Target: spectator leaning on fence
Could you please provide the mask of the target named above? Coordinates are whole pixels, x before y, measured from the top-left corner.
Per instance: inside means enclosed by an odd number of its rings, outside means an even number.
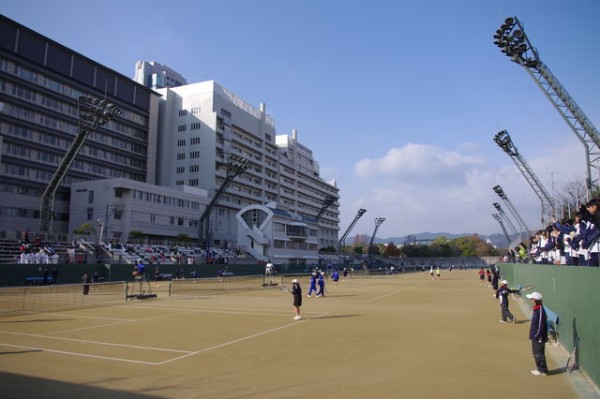
[[[526,295],[532,302],[533,306],[533,311],[531,321],[529,337],[532,343],[532,352],[537,369],[531,370],[531,374],[538,376],[544,376],[548,374],[548,371],[545,354],[545,345],[547,341],[547,316],[542,303],[542,295],[538,292],[534,292]]]

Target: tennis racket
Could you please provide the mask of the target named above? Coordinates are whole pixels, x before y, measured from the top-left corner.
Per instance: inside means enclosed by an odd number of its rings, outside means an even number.
[[[566,369],[568,373],[572,373],[573,371],[574,370],[578,368],[577,360],[576,355],[578,348],[579,337],[576,337],[574,347],[566,363]]]
[[[530,291],[534,289],[534,286],[532,285],[528,285],[523,287],[519,286],[517,287],[518,291],[519,292],[515,295],[521,295],[522,292],[525,292]]]

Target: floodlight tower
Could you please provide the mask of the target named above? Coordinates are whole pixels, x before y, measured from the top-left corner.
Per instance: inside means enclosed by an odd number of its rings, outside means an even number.
[[[502,218],[499,214],[495,213],[491,215],[493,216],[493,218],[497,220],[504,234],[507,241],[507,247],[509,246],[511,242],[510,237],[502,220]]]
[[[315,218],[318,221],[320,217],[323,213],[324,211],[335,203],[336,199],[335,197],[331,196],[326,196],[323,201],[322,206],[320,210]]]
[[[542,225],[546,226],[557,219],[556,206],[553,199],[527,163],[520,154],[511,139],[507,131],[503,130],[494,136],[494,140],[503,151],[509,155],[523,175],[540,200],[541,202],[541,217]]]
[[[78,99],[79,123],[79,130],[46,188],[41,197],[40,216],[40,223],[39,228],[41,233],[53,233],[54,209],[54,201],[56,192],[74,160],[82,147],[89,134],[103,126],[116,116],[121,115],[121,110],[114,104],[109,102],[105,99],[101,100],[90,96],[80,96]]]
[[[504,201],[508,208],[511,214],[522,228],[521,233],[525,231],[528,235],[531,231],[526,224],[512,203],[504,192],[501,186],[498,185],[492,188],[500,198]]]
[[[529,40],[520,21],[515,17],[508,17],[494,35],[494,44],[500,48],[502,52],[514,62],[522,66],[536,83],[582,143],[585,150],[587,179],[586,183],[588,200],[592,197],[592,192],[597,191],[600,178],[600,135],[590,120],[583,112],[559,81],[550,71],[546,65],[540,60],[538,53]],[[595,176],[592,176],[592,169],[595,169]]]
[[[386,219],[384,218],[375,218],[375,228],[372,235],[368,248],[368,254],[371,255],[373,251],[372,249],[374,241],[377,231],[380,226]]]
[[[354,219],[339,241],[338,246],[338,252],[341,252],[342,246],[345,251],[345,240],[348,235],[353,227],[354,227],[356,223],[362,216],[366,211],[366,209],[362,209],[359,209]]]
[[[206,247],[210,246],[209,228],[210,224],[210,214],[216,206],[218,201],[234,179],[241,174],[251,166],[251,162],[244,158],[234,154],[229,156],[229,160],[226,166],[226,177],[222,184],[215,193],[211,201],[202,214],[199,220],[199,228],[198,245],[202,247],[203,243]]]
[[[521,236],[519,231],[516,230],[516,229],[510,220],[506,215],[499,203],[493,203],[493,205],[502,219],[503,220],[507,223],[513,233],[513,234]]]

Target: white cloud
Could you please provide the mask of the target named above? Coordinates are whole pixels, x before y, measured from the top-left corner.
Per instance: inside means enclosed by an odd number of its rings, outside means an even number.
[[[340,224],[342,230],[348,226],[359,208],[368,209],[352,233],[370,234],[374,228],[373,217],[385,217],[386,221],[379,229],[377,235],[382,238],[423,232],[474,233],[486,234],[501,233],[500,225],[491,215],[497,212],[492,203],[499,202],[510,219],[507,207],[492,189],[496,185],[501,185],[514,206],[531,229],[540,228],[541,202],[523,175],[508,156],[500,167],[491,164],[486,156],[473,152],[477,147],[466,145],[457,145],[458,150],[449,150],[432,145],[416,144],[408,144],[399,148],[393,148],[380,158],[364,158],[354,164],[355,182],[341,184],[343,218]],[[547,190],[551,191],[550,173],[555,170],[566,182],[584,174],[578,143],[574,143],[544,150],[529,162],[530,167]],[[555,185],[560,184],[557,178]],[[576,162],[581,164],[578,168]]]
[[[400,148],[391,148],[384,157],[376,159],[362,159],[355,164],[355,173],[364,180],[375,179],[386,186],[408,185],[418,187],[424,187],[456,185],[463,185],[466,181],[466,171],[470,168],[482,164],[483,160],[482,156],[464,154],[456,151],[448,151],[436,146],[409,143]]]

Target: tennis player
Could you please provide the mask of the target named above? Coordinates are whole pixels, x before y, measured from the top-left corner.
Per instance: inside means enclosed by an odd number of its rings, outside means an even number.
[[[506,280],[501,280],[499,289],[496,292],[496,298],[499,299],[501,310],[501,318],[500,323],[506,323],[509,319],[512,323],[517,324],[517,320],[514,316],[509,309],[509,300],[508,298],[510,293],[516,293],[520,291],[511,289],[507,287],[508,281]]]
[[[309,290],[307,296],[310,297],[311,297],[313,292],[315,292],[316,295],[317,290],[316,286],[317,282],[317,273],[315,272],[311,273]]]

